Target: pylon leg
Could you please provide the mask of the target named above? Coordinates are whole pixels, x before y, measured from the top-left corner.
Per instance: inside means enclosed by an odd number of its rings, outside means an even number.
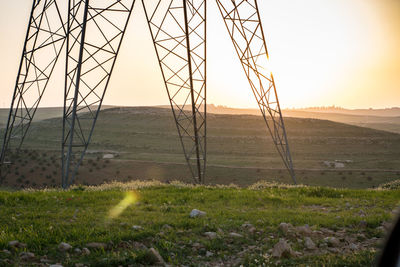
[[[66,188],[73,183],[78,168],[82,161],[91,139],[92,135],[104,97],[125,32],[135,0],[114,0],[110,1],[90,0],[69,0],[67,36],[67,54],[65,88],[64,95],[63,131],[62,148],[62,187]]]
[[[257,0],[216,0],[227,29],[231,38],[244,70],[267,126],[278,151],[295,184],[296,182],[295,175],[284,123],[273,76],[270,68],[268,64],[268,53],[263,30],[258,9]]]
[[[142,0],[150,30],[162,73],[176,124],[186,160],[194,180],[197,183],[204,183],[206,163],[206,0]]]
[[[43,95],[65,42],[66,31],[59,10],[56,0],[34,0],[32,7],[21,59],[9,113],[7,124],[0,156],[0,165],[3,165],[6,159],[8,151],[13,148],[19,150],[22,145]]]

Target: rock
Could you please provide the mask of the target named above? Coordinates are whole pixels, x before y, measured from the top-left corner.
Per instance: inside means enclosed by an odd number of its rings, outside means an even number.
[[[316,245],[315,244],[310,237],[306,237],[304,240],[304,245],[306,249],[310,250],[314,250],[316,249]]]
[[[275,257],[279,258],[284,257],[289,257],[293,254],[292,249],[288,243],[284,239],[280,239],[280,241],[276,244],[272,250],[272,256]]]
[[[58,245],[58,249],[63,252],[64,252],[68,251],[72,249],[72,246],[70,244],[63,242],[62,242]]]
[[[63,267],[63,265],[59,264],[53,264],[48,267]]]
[[[215,239],[217,237],[217,233],[213,232],[205,232],[204,235],[211,239]]]
[[[153,262],[157,264],[160,264],[165,265],[165,262],[157,250],[153,248],[151,248],[148,250],[148,254],[152,261]]]
[[[209,251],[206,252],[206,257],[211,257],[215,254]]]
[[[173,229],[174,228],[167,224],[164,224],[162,227],[163,230],[168,231]]]
[[[134,225],[133,224],[132,229],[137,230],[142,230],[143,228],[143,227],[138,225]]]
[[[289,224],[282,222],[281,224],[280,222],[279,229],[284,233],[282,234],[287,235],[288,232],[292,225],[290,224]]]
[[[19,241],[17,240],[12,240],[14,241],[9,241],[8,245],[11,247],[17,247],[19,243]]]
[[[340,251],[338,248],[328,247],[328,251],[334,253],[339,253]]]
[[[190,215],[189,215],[191,218],[202,217],[206,215],[206,212],[195,209],[193,209],[190,213]]]
[[[104,154],[103,157],[103,159],[113,159],[114,157],[114,155],[112,154]]]
[[[312,231],[309,226],[310,225],[306,225],[302,226],[296,227],[296,232],[301,235],[305,236],[309,236],[312,235]]]
[[[74,251],[74,253],[79,254],[83,253],[81,252],[83,251],[79,248],[75,248]]]
[[[90,255],[90,250],[88,248],[84,247],[82,250],[82,254],[85,255]]]
[[[44,256],[44,258],[43,256],[40,260],[41,263],[49,264],[53,261],[48,259],[46,259],[48,258]]]
[[[231,237],[238,238],[242,238],[243,236],[243,235],[233,232],[232,232],[228,235]]]
[[[244,228],[249,228],[253,227],[253,225],[249,223],[244,223],[244,225],[243,223],[241,227]]]
[[[31,260],[31,259],[35,258],[35,254],[30,252],[21,252],[19,255],[21,260]]]
[[[390,231],[392,228],[392,224],[389,222],[384,222],[380,225],[382,226],[387,230],[385,231]]]
[[[256,232],[258,230],[254,227],[250,227],[249,229],[248,227],[248,232],[252,234]]]
[[[11,255],[11,252],[9,250],[5,249],[3,249],[2,252],[4,254]]]
[[[132,247],[136,250],[145,250],[149,249],[142,243],[138,242],[133,241],[135,242],[132,242]]]
[[[329,247],[340,247],[340,242],[337,238],[333,237],[326,237],[325,239],[324,237],[324,240],[327,244]]]
[[[14,241],[11,241],[7,244],[11,247],[16,248],[22,248],[26,247],[26,244],[24,243],[22,243],[17,240],[12,240]]]
[[[349,248],[352,250],[358,250],[358,246],[356,244],[352,243],[349,245]]]
[[[341,162],[335,162],[334,164],[334,168],[344,168],[345,166],[345,164]]]
[[[345,208],[350,208],[350,206],[351,206],[349,202],[346,202],[345,206],[347,207]]]
[[[86,244],[86,247],[94,249],[106,249],[107,247],[108,246],[104,243],[93,242],[91,243]]]

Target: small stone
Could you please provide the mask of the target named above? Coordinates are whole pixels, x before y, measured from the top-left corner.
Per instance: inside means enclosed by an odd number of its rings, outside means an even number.
[[[249,229],[248,227],[248,232],[252,234],[256,232],[258,230],[254,227],[250,227]]]
[[[174,228],[167,224],[164,224],[162,227],[163,230],[168,231],[173,229]]]
[[[232,232],[228,235],[231,237],[238,238],[242,238],[243,236],[243,235],[233,232]]]
[[[81,263],[77,263],[76,262],[75,267],[84,267],[85,265]]]
[[[142,230],[143,228],[143,227],[138,225],[134,225],[133,224],[132,229],[137,230]]]
[[[83,253],[81,252],[83,251],[79,248],[75,248],[74,251],[74,253],[79,254]]]
[[[189,215],[191,218],[202,217],[206,215],[206,212],[195,209],[193,209],[190,213],[190,215]]]
[[[312,231],[308,225],[306,225],[297,227],[296,228],[297,233],[305,236],[310,236],[312,233]]]
[[[26,244],[24,243],[22,243],[17,240],[12,240],[14,241],[11,241],[7,244],[11,247],[16,248],[22,248],[26,247]]]
[[[315,244],[310,237],[306,237],[304,240],[304,245],[306,249],[310,250],[314,250],[316,249],[316,245]]]
[[[288,235],[287,234],[289,230],[289,224],[282,222],[281,224],[280,222],[279,228],[283,233],[284,235]]]
[[[206,252],[206,257],[211,257],[215,254],[209,251]]]
[[[4,250],[3,248],[2,253],[9,255],[12,253],[8,250],[6,249],[5,248]]]
[[[346,202],[345,206],[347,207],[345,208],[350,208],[350,206],[351,206],[349,202]]]
[[[12,241],[11,241],[7,244],[12,247],[17,247],[19,243],[19,241],[18,240],[14,240]]]
[[[213,232],[205,232],[204,235],[211,239],[215,239],[217,237],[217,233]]]
[[[327,248],[329,252],[335,253],[339,253],[341,251],[337,248],[329,247]]]
[[[34,253],[28,252],[21,252],[19,255],[21,260],[30,260],[34,258],[35,257]]]
[[[151,248],[148,250],[148,254],[154,263],[159,264],[165,265],[165,262],[157,250],[153,248]]]
[[[103,159],[113,159],[114,157],[114,155],[112,154],[104,154],[103,157]]]
[[[384,222],[380,225],[382,226],[387,230],[385,231],[390,231],[392,227],[392,224],[389,222]]]
[[[288,243],[283,239],[281,239],[274,247],[272,250],[272,256],[275,257],[279,258],[284,257],[290,257],[292,254],[292,249]]]
[[[137,242],[132,242],[132,247],[136,250],[146,250],[148,249],[143,243]]]
[[[63,267],[63,265],[59,264],[53,264],[48,267]]]
[[[349,248],[352,250],[358,250],[358,246],[356,244],[352,243],[349,245]]]
[[[324,240],[327,244],[329,247],[338,247],[340,246],[340,242],[337,238],[333,237],[326,237],[325,239],[324,237]]]
[[[43,263],[47,264],[45,263],[49,264],[53,261],[51,260],[50,260],[46,257],[48,256],[43,256],[40,260],[41,263]]]
[[[88,248],[84,247],[82,250],[82,254],[85,255],[90,255],[91,252],[90,251]]]
[[[63,242],[61,242],[58,247],[59,250],[63,252],[70,251],[68,250],[72,249],[72,246],[70,244]]]
[[[244,228],[249,228],[253,227],[253,225],[249,223],[244,223],[244,225],[243,223],[241,227]]]
[[[86,244],[86,247],[94,249],[106,249],[107,247],[108,246],[104,243],[93,242],[91,243]]]

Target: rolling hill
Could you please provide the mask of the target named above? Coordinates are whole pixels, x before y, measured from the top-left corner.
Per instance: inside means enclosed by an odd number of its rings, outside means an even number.
[[[168,182],[176,179],[191,182],[170,110],[152,107],[126,107],[102,109],[89,151],[83,166],[79,172],[77,183],[96,184],[109,180],[157,179]],[[400,135],[393,133],[324,120],[304,118],[286,118],[286,124],[298,180],[302,184],[357,188],[368,188],[399,178],[400,148]],[[260,116],[241,115],[208,114],[208,165],[206,182],[213,184],[226,184],[233,183],[244,186],[263,180],[290,183],[290,178],[285,169],[267,132],[265,124]],[[25,146],[28,150],[16,164],[17,170],[13,170],[7,179],[8,185],[40,186],[57,185],[59,180],[60,137],[62,120],[58,117],[34,122],[30,134],[26,140]],[[102,159],[104,154],[113,154],[114,159]]]

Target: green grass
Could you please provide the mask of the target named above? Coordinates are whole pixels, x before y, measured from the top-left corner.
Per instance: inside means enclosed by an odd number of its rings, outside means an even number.
[[[65,266],[74,266],[75,262],[95,266],[113,266],[133,264],[149,264],[147,250],[134,248],[133,242],[140,242],[149,248],[154,246],[169,264],[196,266],[203,264],[212,266],[220,260],[227,263],[243,264],[247,266],[259,266],[263,261],[267,264],[276,263],[283,266],[315,265],[322,266],[369,266],[377,254],[378,247],[374,246],[354,252],[328,253],[324,255],[308,255],[287,259],[276,259],[268,256],[269,251],[284,235],[277,227],[282,221],[297,226],[308,224],[315,230],[326,228],[336,231],[345,230],[348,236],[363,234],[367,240],[377,237],[381,238],[383,234],[376,229],[381,223],[392,219],[391,211],[399,204],[400,190],[386,191],[337,189],[314,187],[283,187],[255,186],[251,188],[190,186],[179,184],[166,185],[157,183],[133,183],[122,185],[105,185],[101,187],[80,187],[66,191],[51,190],[15,191],[0,191],[0,249],[9,249],[8,242],[14,239],[27,244],[26,248],[13,251],[9,256],[0,252],[0,258],[7,258],[15,265],[37,262],[45,256],[53,263],[60,262]],[[107,250],[92,250],[91,255],[85,256],[71,252],[68,257],[56,249],[60,242],[67,242],[74,247],[83,248],[88,242],[103,242],[109,245]],[[134,191],[138,196],[138,202],[130,206],[117,218],[110,219],[109,213],[125,196],[127,191]],[[22,262],[17,255],[24,250],[35,253],[36,259],[30,262]],[[189,218],[189,212],[195,208],[208,212],[204,218]],[[248,233],[241,225],[247,222],[253,224],[256,229],[256,234]],[[203,236],[206,231],[218,232],[218,238],[211,240]],[[289,237],[284,237],[293,243],[292,247],[297,251],[302,251],[302,247]],[[245,237],[237,239],[229,237],[230,232],[240,233]],[[133,225],[141,225],[143,230],[132,230]],[[252,246],[257,247],[242,254],[240,252]],[[362,220],[368,224],[364,229],[359,226]],[[200,249],[193,249],[193,243],[200,243]],[[206,251],[212,252],[214,256],[204,257]],[[366,213],[365,217],[360,216],[360,209]],[[164,228],[167,223],[172,229]]]

